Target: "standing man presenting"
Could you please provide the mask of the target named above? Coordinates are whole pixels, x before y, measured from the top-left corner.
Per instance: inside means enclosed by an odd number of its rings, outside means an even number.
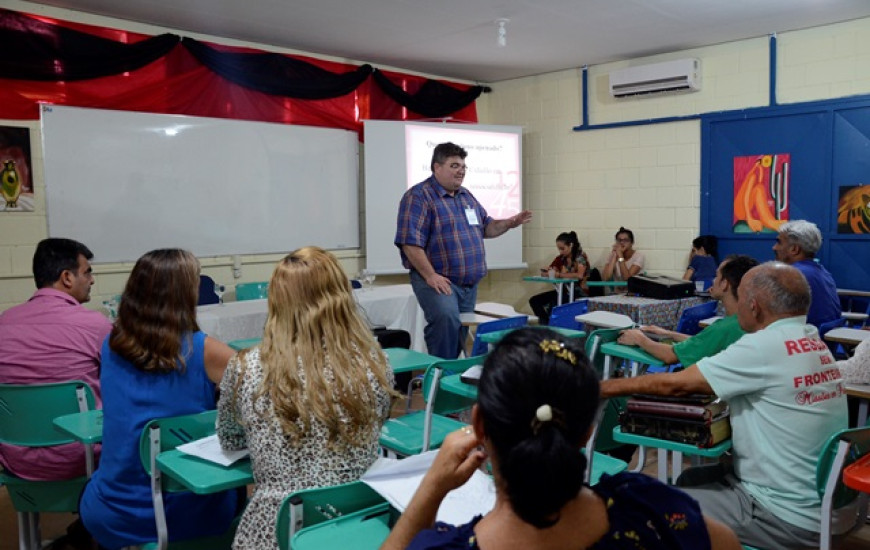
[[[811,302],[807,316],[807,322],[819,328],[821,324],[841,318],[842,312],[835,282],[832,276],[820,263],[815,260],[815,256],[822,244],[822,234],[814,223],[804,220],[792,220],[780,226],[776,242],[773,247],[775,259],[797,268],[805,277],[811,290]]]
[[[523,211],[509,218],[498,220],[491,218],[471,193],[462,187],[466,171],[465,159],[468,153],[461,147],[449,142],[435,146],[431,163],[432,176],[408,190],[402,197],[399,208],[396,236],[394,242],[400,249],[403,265],[410,270],[410,282],[428,322],[424,332],[429,354],[448,359],[456,358],[459,354],[466,332],[462,330],[459,313],[473,311],[476,302],[477,284],[487,274],[483,239],[496,237],[531,220],[531,212]]]

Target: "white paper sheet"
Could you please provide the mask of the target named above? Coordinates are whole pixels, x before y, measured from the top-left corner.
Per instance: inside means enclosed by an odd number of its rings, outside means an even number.
[[[223,450],[220,445],[217,434],[213,434],[204,438],[197,440],[178,446],[177,449],[183,453],[198,457],[224,466],[229,466],[235,462],[249,455],[249,449],[244,449],[231,451]]]
[[[381,458],[360,478],[385,498],[398,510],[403,511],[407,506],[433,461],[438,451],[431,451],[399,460]],[[442,503],[438,511],[437,520],[456,525],[467,523],[475,516],[486,514],[495,506],[495,490],[492,478],[478,470],[472,476],[463,486],[450,492]]]

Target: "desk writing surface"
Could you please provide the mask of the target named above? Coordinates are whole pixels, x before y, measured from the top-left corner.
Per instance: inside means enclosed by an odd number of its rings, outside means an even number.
[[[601,352],[605,355],[624,359],[645,365],[664,366],[665,363],[639,347],[623,344],[616,342],[609,342],[601,345]]]
[[[156,458],[157,465],[161,472],[177,481],[196,494],[209,494],[247,485],[254,482],[250,458],[240,460],[227,467],[192,456],[175,449],[162,452]]]
[[[851,345],[856,345],[867,339],[870,339],[870,331],[844,327],[840,327],[831,330],[826,333],[824,337],[824,340],[836,342]]]
[[[850,396],[862,399],[870,400],[870,384],[848,384],[845,388],[846,394]]]
[[[100,443],[102,441],[103,421],[103,410],[90,410],[82,412],[69,414],[58,417],[52,420],[56,430],[67,435],[80,442],[86,444]]]
[[[568,339],[579,338],[585,338],[586,332],[578,330],[561,327],[539,325],[537,326],[528,326],[520,328],[531,328],[536,330],[541,329],[548,329]],[[495,344],[499,342],[510,333],[519,328],[509,328],[480,335],[480,340],[488,344]]]
[[[394,373],[401,373],[419,370],[423,370],[433,363],[441,360],[441,358],[413,350],[401,348],[388,348],[383,350],[388,358],[391,366]]]
[[[837,294],[841,296],[858,297],[870,297],[870,291],[861,290],[845,289],[841,289],[837,288]]]
[[[627,287],[627,281],[586,281],[587,287]]]
[[[671,451],[685,454],[710,458],[714,458],[721,455],[732,447],[732,439],[727,439],[709,448],[704,448],[691,444],[622,432],[621,427],[617,425],[613,432],[613,439],[618,442],[638,445],[642,445],[648,447],[665,449]]]
[[[477,399],[477,386],[465,383],[461,379],[461,374],[455,374],[442,377],[440,382],[439,391],[444,391],[452,394],[471,399]]]

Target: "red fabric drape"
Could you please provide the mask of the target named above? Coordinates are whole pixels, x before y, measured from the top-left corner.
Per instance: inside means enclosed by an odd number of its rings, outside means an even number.
[[[338,98],[323,100],[300,100],[257,92],[232,83],[209,71],[179,44],[165,57],[140,69],[119,75],[74,82],[46,82],[0,79],[0,118],[30,120],[39,118],[39,102],[86,107],[238,119],[341,128],[358,132],[362,139],[362,119],[415,120],[423,117],[404,108],[388,97],[369,79],[353,92]],[[134,43],[149,37],[142,34],[69,22],[38,16],[31,16],[42,21],[125,43]],[[425,83],[426,78],[389,71],[390,80],[402,83],[405,90],[412,93]],[[356,68],[352,65],[299,56],[290,56],[334,72],[341,72]],[[454,119],[477,122],[476,106],[472,104],[452,115]],[[249,53],[259,50],[210,44],[219,50]],[[464,85],[448,83],[462,90]]]

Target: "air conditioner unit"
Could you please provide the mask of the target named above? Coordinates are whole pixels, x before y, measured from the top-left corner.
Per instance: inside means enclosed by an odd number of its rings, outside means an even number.
[[[622,97],[631,95],[646,94],[665,91],[697,91],[701,89],[701,76],[700,61],[695,58],[688,58],[647,65],[626,68],[612,72],[609,76],[610,92],[615,97]]]

